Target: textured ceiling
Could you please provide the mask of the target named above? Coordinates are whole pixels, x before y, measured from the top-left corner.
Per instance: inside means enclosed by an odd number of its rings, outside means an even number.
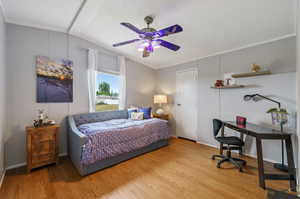
[[[112,0],[108,1],[102,0],[87,0],[72,28],[70,32],[72,34],[97,43],[108,49],[115,51],[154,68],[160,68],[186,62],[218,53],[262,42],[295,34],[295,24],[296,0],[184,0],[151,0]],[[2,0],[7,22],[61,31],[66,32],[83,0],[22,0]],[[164,48],[157,49],[149,58],[141,58],[141,52],[137,51],[138,43],[116,48],[111,47],[113,43],[124,41],[137,38],[137,34],[120,25],[120,22],[128,22],[140,28],[146,27],[143,18],[147,15],[153,15],[155,19],[152,26],[157,29],[161,29],[174,24],[179,24],[183,27],[184,31],[180,33],[163,38],[182,47],[177,53]]]

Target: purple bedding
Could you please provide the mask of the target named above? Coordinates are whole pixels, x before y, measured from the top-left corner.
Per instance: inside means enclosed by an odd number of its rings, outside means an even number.
[[[160,140],[167,139],[170,137],[170,131],[168,126],[167,121],[153,118],[152,119],[142,120],[139,121],[127,119],[120,119],[112,120],[101,122],[85,124],[79,126],[78,129],[89,138],[88,142],[84,145],[82,153],[81,163],[86,165],[94,163],[97,161],[109,158],[115,156],[119,155],[126,152],[130,152],[146,146]]]

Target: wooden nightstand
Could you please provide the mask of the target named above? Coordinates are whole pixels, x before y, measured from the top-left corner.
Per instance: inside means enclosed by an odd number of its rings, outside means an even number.
[[[163,114],[159,115],[155,113],[153,114],[153,118],[157,118],[165,120],[169,120],[169,115],[167,114]]]
[[[37,128],[31,127],[26,127],[26,131],[27,137],[26,135],[27,147],[27,171],[29,172],[34,168],[40,167],[46,165],[54,163],[58,164],[58,151],[59,153],[58,144],[58,134],[59,126],[57,125],[53,125],[49,126],[46,126]]]

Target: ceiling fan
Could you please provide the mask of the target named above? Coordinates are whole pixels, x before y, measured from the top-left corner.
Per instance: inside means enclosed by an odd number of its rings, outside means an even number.
[[[113,43],[113,47],[116,47],[136,42],[141,41],[143,41],[142,42],[138,49],[139,51],[143,51],[143,57],[148,57],[153,52],[155,48],[160,48],[158,47],[162,46],[171,50],[175,51],[179,50],[180,46],[174,44],[161,39],[160,38],[174,34],[183,31],[182,27],[179,25],[175,25],[162,29],[158,31],[155,29],[148,26],[153,22],[153,17],[147,15],[144,19],[147,25],[147,27],[140,30],[140,29],[129,23],[122,22],[121,25],[122,25],[137,33],[139,37],[140,38],[127,41],[114,44]]]

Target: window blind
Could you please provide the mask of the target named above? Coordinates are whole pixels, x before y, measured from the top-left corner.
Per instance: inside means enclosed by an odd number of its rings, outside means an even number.
[[[116,55],[107,54],[102,52],[98,52],[98,64],[97,68],[99,72],[105,72],[119,74],[120,72],[120,67],[118,63],[118,59]]]

